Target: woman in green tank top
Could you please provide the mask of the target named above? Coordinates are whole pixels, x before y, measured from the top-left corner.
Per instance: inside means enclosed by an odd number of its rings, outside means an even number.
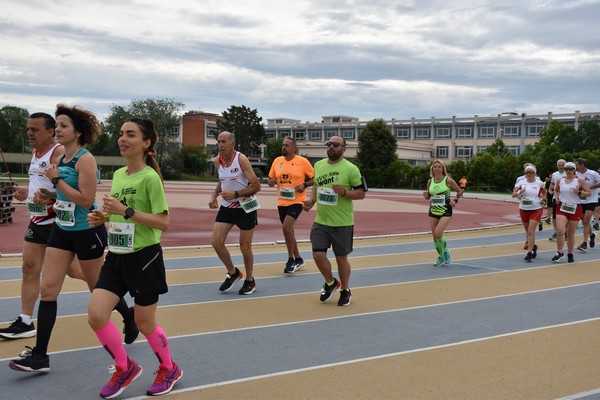
[[[424,198],[430,201],[429,216],[432,235],[435,248],[438,253],[438,260],[432,265],[437,266],[442,266],[451,262],[450,252],[446,244],[444,232],[452,217],[452,211],[458,202],[458,199],[462,196],[463,191],[454,180],[447,175],[445,164],[440,160],[433,160],[430,170],[430,178],[427,183],[427,189],[423,194]],[[456,193],[456,197],[452,200],[451,193],[453,189]]]

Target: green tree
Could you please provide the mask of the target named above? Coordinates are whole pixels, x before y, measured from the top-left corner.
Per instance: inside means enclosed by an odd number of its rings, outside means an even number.
[[[224,131],[228,131],[234,133],[236,139],[237,149],[244,154],[249,155],[254,155],[259,149],[259,145],[266,143],[266,134],[265,129],[262,123],[262,118],[258,116],[256,109],[252,110],[245,106],[239,106],[232,105],[228,109],[222,113],[223,119],[215,121],[219,132]]]
[[[155,148],[157,152],[157,161],[166,179],[177,178],[183,168],[183,161],[180,156],[179,144],[177,141],[178,133],[175,128],[179,126],[180,115],[185,107],[183,103],[170,99],[157,98],[153,99],[138,99],[132,100],[129,106],[125,107],[114,105],[110,108],[110,113],[105,122],[105,132],[109,137],[107,142],[113,150],[116,148],[118,153],[118,148],[117,144],[119,132],[122,125],[125,120],[132,117],[136,117],[149,119],[153,121],[158,134],[158,142]]]
[[[29,116],[28,110],[23,108],[8,105],[0,108],[0,148],[5,152],[22,152],[28,144],[27,135],[27,120]]]
[[[209,157],[206,153],[205,147],[201,146],[183,146],[180,152],[183,165],[183,172],[195,176],[204,174],[209,168]]]
[[[367,123],[364,129],[361,133],[358,139],[358,143],[357,162],[362,173],[371,187],[381,187],[390,186],[396,184],[395,182],[387,182],[385,178],[386,174],[384,172],[392,163],[398,159],[396,152],[398,142],[383,119],[376,119]],[[388,177],[394,177],[391,173]]]
[[[497,138],[492,145],[488,146],[484,152],[492,155],[493,156],[500,157],[504,157],[508,156],[512,154],[508,148],[503,141],[499,138]]]
[[[276,158],[282,155],[282,145],[285,138],[272,138],[267,140],[266,146],[265,157],[266,155],[267,174],[273,162]]]

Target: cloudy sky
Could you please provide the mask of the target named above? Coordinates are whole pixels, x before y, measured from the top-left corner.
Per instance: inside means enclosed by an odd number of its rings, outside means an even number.
[[[34,111],[52,112],[57,102],[83,105],[104,117],[112,104],[127,106],[132,99],[169,98],[185,103],[185,109],[221,113],[233,104],[255,108],[263,119],[285,117],[314,122],[324,115],[350,115],[365,120],[376,118],[395,119],[485,115],[514,111],[534,114],[600,111],[600,0],[522,0],[518,1],[436,0],[204,0],[200,1],[114,0],[2,0],[0,18],[0,106],[15,105]]]

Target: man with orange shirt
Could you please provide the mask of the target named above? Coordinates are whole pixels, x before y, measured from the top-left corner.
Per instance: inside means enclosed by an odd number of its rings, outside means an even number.
[[[287,136],[282,143],[282,156],[276,158],[271,166],[268,183],[270,187],[277,185],[278,193],[278,209],[288,253],[288,258],[283,273],[293,273],[304,267],[304,261],[300,255],[295,236],[294,225],[302,210],[303,203],[306,197],[306,188],[313,185],[314,170],[308,159],[295,154],[297,147],[295,139]]]

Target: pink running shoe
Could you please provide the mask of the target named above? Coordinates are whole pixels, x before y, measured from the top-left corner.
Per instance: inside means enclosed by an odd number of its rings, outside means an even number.
[[[183,374],[182,370],[179,367],[173,360],[172,363],[172,369],[168,369],[162,365],[160,365],[158,370],[154,372],[156,376],[154,383],[147,389],[147,395],[153,396],[157,396],[165,394],[170,392],[176,382],[180,380]]]
[[[107,399],[111,399],[120,395],[125,389],[125,388],[142,374],[142,367],[130,358],[128,361],[128,368],[125,370],[120,369],[118,366],[114,366],[115,370],[112,377],[108,383],[104,386],[100,392],[100,397]]]

